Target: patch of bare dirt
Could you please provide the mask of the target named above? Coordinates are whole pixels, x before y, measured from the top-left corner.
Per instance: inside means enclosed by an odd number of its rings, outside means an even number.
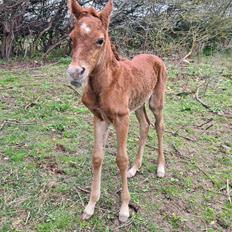
[[[45,170],[46,171],[51,174],[57,174],[62,175],[66,174],[64,170],[60,169],[59,166],[54,157],[46,157],[45,160],[38,164],[38,167]]]
[[[30,61],[16,61],[12,63],[10,62],[4,64],[0,64],[0,69],[3,69],[9,71],[21,70],[30,69],[34,69],[39,68],[45,66],[56,64],[57,64],[57,62],[53,63],[49,63],[46,61],[38,60],[40,61],[34,60]]]

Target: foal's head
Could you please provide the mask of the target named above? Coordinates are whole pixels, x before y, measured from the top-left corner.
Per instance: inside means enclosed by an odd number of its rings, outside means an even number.
[[[109,19],[112,9],[112,0],[109,1],[103,10],[99,13],[93,8],[82,8],[76,0],[69,0],[69,9],[75,17],[75,24],[73,29],[70,34],[70,37],[72,41],[72,61],[67,71],[69,79],[72,84],[76,86],[81,86],[101,60],[102,55],[106,45],[106,41],[108,34]]]

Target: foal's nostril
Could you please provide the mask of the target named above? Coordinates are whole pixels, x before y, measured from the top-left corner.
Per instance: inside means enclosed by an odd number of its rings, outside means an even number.
[[[85,70],[85,68],[83,66],[82,69],[80,73],[82,76],[84,74]]]

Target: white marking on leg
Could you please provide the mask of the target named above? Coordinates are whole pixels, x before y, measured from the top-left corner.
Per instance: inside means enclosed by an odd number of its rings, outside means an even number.
[[[160,177],[164,177],[165,175],[165,169],[164,165],[159,165],[157,169],[157,176]]]
[[[123,223],[127,221],[129,217],[129,209],[128,204],[122,204],[121,209],[120,207],[119,217],[119,221]]]
[[[83,29],[81,30],[88,34],[89,33],[91,32],[91,28],[84,23],[83,23],[80,28]]]
[[[89,202],[85,209],[83,214],[82,217],[83,220],[87,220],[94,214],[95,204],[96,203]]]
[[[135,176],[136,172],[138,171],[137,167],[134,166],[128,170],[127,173],[127,178],[131,178]]]

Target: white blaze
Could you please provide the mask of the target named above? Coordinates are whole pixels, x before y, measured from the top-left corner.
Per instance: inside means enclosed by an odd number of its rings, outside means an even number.
[[[84,23],[81,25],[81,29],[86,33],[90,33],[91,32],[91,28]]]

